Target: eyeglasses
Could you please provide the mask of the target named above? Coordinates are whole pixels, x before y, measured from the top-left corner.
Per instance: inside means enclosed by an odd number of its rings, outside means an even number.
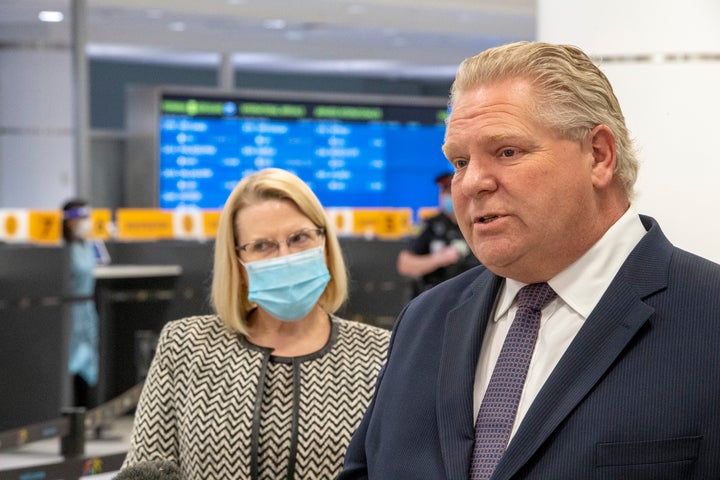
[[[290,234],[285,240],[288,250],[292,253],[300,252],[317,246],[325,232],[325,228],[306,228]],[[258,260],[274,256],[280,251],[280,242],[274,239],[259,239],[236,247],[236,251],[245,252],[248,261]]]

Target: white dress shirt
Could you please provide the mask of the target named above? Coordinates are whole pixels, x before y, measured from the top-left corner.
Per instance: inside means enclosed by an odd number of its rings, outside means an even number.
[[[543,309],[538,337],[530,364],[512,432],[512,437],[544,383],[610,284],[624,262],[646,232],[633,206],[580,258],[548,282],[558,296]],[[506,336],[518,308],[514,300],[517,292],[526,284],[507,278],[500,290],[493,317],[487,328],[477,365],[474,388],[474,418],[476,419],[486,389]]]

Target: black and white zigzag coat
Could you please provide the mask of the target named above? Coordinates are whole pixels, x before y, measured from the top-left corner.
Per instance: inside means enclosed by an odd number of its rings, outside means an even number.
[[[178,463],[184,479],[247,479],[251,480],[308,479],[332,479],[340,472],[345,450],[371,399],[377,375],[385,359],[390,331],[333,316],[330,340],[322,350],[306,356],[289,358],[272,356],[270,350],[250,344],[244,336],[228,331],[217,316],[197,316],[169,322],[164,328],[136,411],[131,444],[123,469],[141,462],[164,459]]]

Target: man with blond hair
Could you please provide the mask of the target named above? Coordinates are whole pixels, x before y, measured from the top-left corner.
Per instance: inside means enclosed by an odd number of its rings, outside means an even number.
[[[491,49],[462,62],[451,92],[451,108],[443,150],[453,168],[452,198],[460,229],[482,266],[443,283],[410,302],[395,323],[388,360],[380,375],[375,396],[349,446],[340,480],[471,479],[720,479],[720,312],[720,266],[672,246],[654,219],[637,213],[632,202],[638,164],[620,106],[606,77],[579,48],[535,42],[521,42]]]

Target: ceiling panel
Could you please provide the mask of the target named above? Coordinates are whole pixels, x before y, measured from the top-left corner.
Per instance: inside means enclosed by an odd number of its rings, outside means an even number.
[[[218,63],[221,54],[229,55],[237,68],[284,71],[300,71],[414,77],[451,77],[462,59],[498,43],[535,38],[535,0],[203,0],[85,0],[86,10],[88,53],[95,57],[134,59],[153,62]],[[0,0],[0,41],[4,44],[54,44],[70,42],[70,0]],[[65,20],[57,25],[38,22],[38,12],[44,9],[58,10],[65,14]]]

